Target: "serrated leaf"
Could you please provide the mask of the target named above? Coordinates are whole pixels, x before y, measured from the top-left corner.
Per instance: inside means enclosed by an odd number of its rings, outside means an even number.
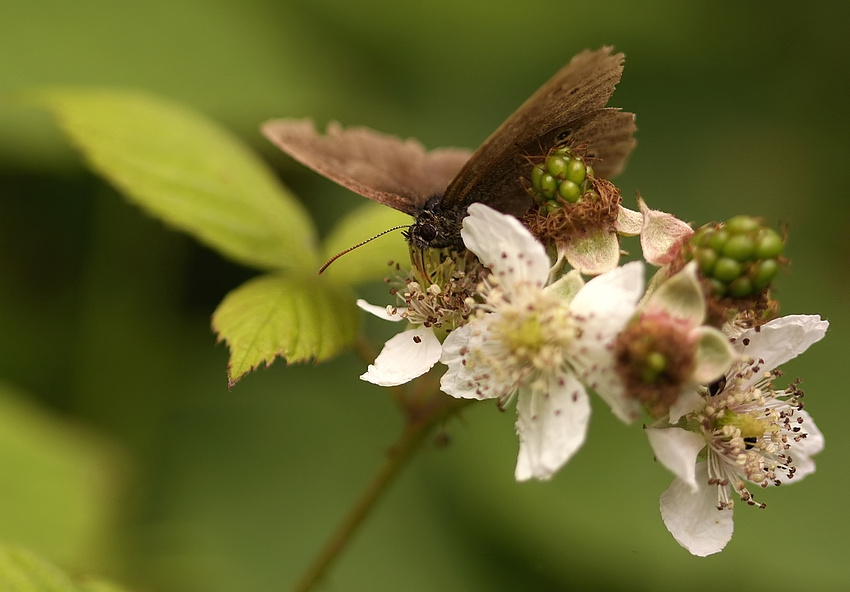
[[[213,314],[212,325],[220,340],[224,340],[230,348],[229,379],[231,386],[246,373],[264,363],[268,366],[278,355],[288,362],[320,361],[337,353],[352,343],[356,335],[359,317],[353,294],[346,288],[316,276],[294,276],[266,275],[251,280],[228,294]]]
[[[315,269],[315,232],[308,216],[291,194],[277,181],[269,168],[236,137],[198,113],[169,101],[138,91],[82,90],[57,90],[35,93],[32,97],[55,114],[73,143],[80,148],[93,168],[126,194],[128,199],[167,223],[191,235],[222,254],[244,264],[266,269]]]
[[[335,281],[352,284],[388,276],[388,261],[398,261],[407,262],[409,258],[408,245],[398,230],[378,238],[342,256],[341,260],[334,263],[323,273]],[[324,252],[327,259],[359,243],[393,227],[412,224],[410,216],[383,205],[371,202],[367,202],[340,220],[325,240]]]
[[[78,583],[57,567],[47,561],[28,551],[19,548],[0,546],[0,590],[11,592],[122,592],[123,589],[113,584],[101,580]]]

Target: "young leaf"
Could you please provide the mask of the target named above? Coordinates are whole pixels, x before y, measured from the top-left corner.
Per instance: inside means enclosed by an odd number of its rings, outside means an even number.
[[[91,580],[78,583],[58,568],[30,552],[22,549],[5,546],[0,546],[0,590],[19,592],[122,592],[123,589],[113,584],[100,580]]]
[[[314,250],[315,237],[312,223],[300,205],[276,179],[268,167],[239,140],[208,119],[184,107],[142,92],[97,90],[61,90],[37,92],[33,97],[57,116],[63,129],[84,154],[94,169],[114,184],[132,201],[153,215],[189,234],[228,257],[244,264],[261,268],[314,270],[316,266]]]
[[[408,247],[399,230],[376,239],[342,256],[341,260],[331,265],[324,273],[329,278],[338,282],[352,284],[385,277],[389,272],[387,262],[391,260],[405,262],[409,260]],[[366,202],[342,219],[326,238],[324,252],[327,259],[382,232],[399,225],[409,225],[412,221],[409,216],[391,208],[372,202]]]
[[[320,361],[335,354],[352,343],[356,335],[359,317],[353,294],[346,288],[313,275],[305,275],[296,276],[264,275],[249,281],[228,294],[213,314],[212,325],[220,340],[225,340],[230,350],[228,373],[231,386],[246,373],[263,363],[269,365],[279,355],[290,363],[313,359]]]

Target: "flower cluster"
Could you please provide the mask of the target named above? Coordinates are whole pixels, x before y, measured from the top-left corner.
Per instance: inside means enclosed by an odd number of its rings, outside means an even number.
[[[551,199],[536,199],[539,208],[521,220],[479,203],[470,205],[460,233],[465,249],[430,249],[416,255],[409,271],[398,268],[392,292],[400,301],[384,308],[359,301],[358,306],[382,318],[406,323],[406,329],[389,340],[362,379],[386,387],[411,381],[440,363],[447,367],[439,386],[449,396],[467,399],[495,399],[500,410],[515,400],[519,449],[515,472],[516,480],[550,479],[583,445],[590,420],[590,392],[599,396],[624,423],[645,417],[646,433],[657,460],[675,475],[675,481],[661,497],[661,518],[676,540],[693,554],[703,556],[720,551],[732,536],[733,493],[747,504],[760,506],[747,484],[769,487],[799,479],[815,470],[811,457],[823,448],[823,438],[803,406],[798,381],[783,388],[774,385],[781,366],[824,336],[828,323],[815,316],[777,317],[762,270],[783,262],[777,233],[765,229],[758,218],[742,217],[696,231],[671,215],[650,209],[639,199],[640,213],[617,206],[619,223],[571,238],[561,231],[549,235],[544,217],[559,214]],[[659,267],[647,286],[644,281],[645,263],[636,261],[619,266],[619,234],[639,234],[645,261]],[[749,284],[749,291],[737,290],[733,282]],[[585,190],[590,203],[596,190]],[[760,246],[770,238],[770,252]],[[596,274],[586,281],[581,274]]]

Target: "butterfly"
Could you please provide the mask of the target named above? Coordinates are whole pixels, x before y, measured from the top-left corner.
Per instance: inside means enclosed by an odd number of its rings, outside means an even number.
[[[460,232],[461,222],[470,203],[479,202],[520,218],[534,204],[522,180],[528,178],[529,154],[545,155],[558,146],[580,147],[585,157],[591,161],[596,175],[606,179],[620,172],[634,144],[634,114],[605,106],[621,77],[624,57],[622,53],[612,54],[612,48],[604,47],[595,51],[586,50],[577,55],[529,98],[474,152],[463,149],[445,148],[428,151],[415,139],[404,140],[363,127],[344,128],[331,122],[324,135],[317,133],[311,120],[285,119],[269,121],[261,127],[264,135],[286,153],[306,166],[354,192],[413,216],[416,220],[404,234],[411,243],[420,248],[461,247]]]

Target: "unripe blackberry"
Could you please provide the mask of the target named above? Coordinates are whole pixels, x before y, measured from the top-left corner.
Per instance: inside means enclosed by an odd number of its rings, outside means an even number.
[[[551,212],[555,208],[563,206],[563,202],[573,204],[578,203],[583,199],[599,200],[599,195],[592,189],[592,168],[586,165],[582,158],[565,146],[551,151],[542,164],[533,165],[531,172],[531,187],[527,190],[538,204],[545,205],[547,210]]]
[[[778,233],[764,224],[763,220],[755,217],[741,215],[730,218],[726,223],[704,226],[696,231],[684,248],[683,253],[686,261],[696,259],[700,273],[708,282],[714,295],[736,298],[754,297],[764,292],[778,272],[784,241]]]

